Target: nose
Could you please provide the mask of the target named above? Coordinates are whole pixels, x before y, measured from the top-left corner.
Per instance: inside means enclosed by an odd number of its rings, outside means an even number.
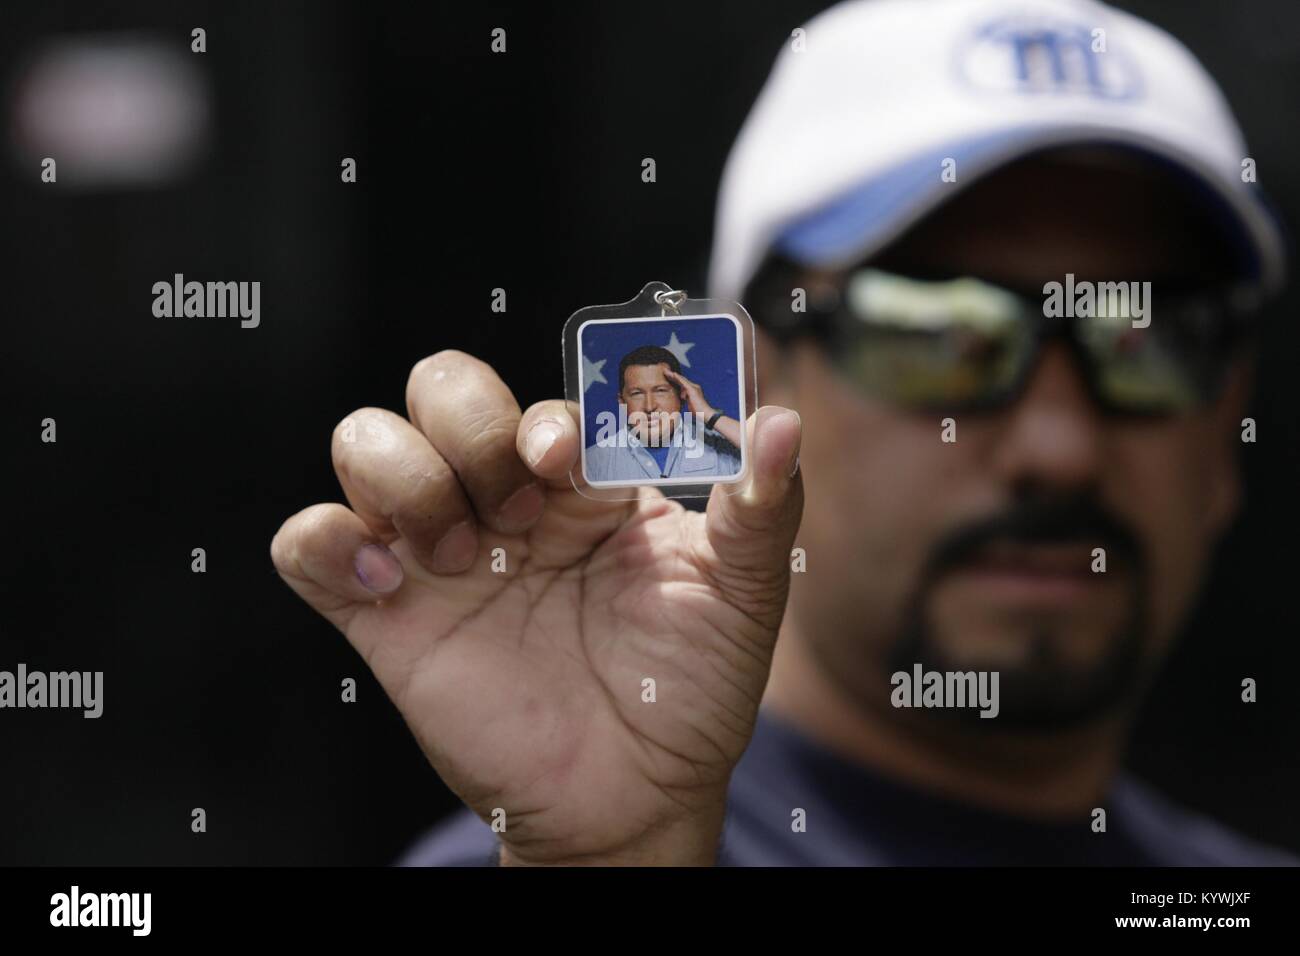
[[[1004,426],[1000,431],[993,461],[999,473],[1018,493],[1078,491],[1098,483],[1102,470],[1104,421],[1068,348],[1057,342],[1046,347],[1022,393],[1004,413]]]

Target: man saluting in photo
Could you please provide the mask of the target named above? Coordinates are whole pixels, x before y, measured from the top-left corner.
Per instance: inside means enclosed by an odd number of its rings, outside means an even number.
[[[740,471],[740,422],[708,404],[701,387],[683,376],[678,358],[666,348],[643,345],[624,356],[619,365],[620,380],[618,398],[627,426],[623,435],[601,428],[594,442],[585,449],[585,468],[588,481],[632,481],[733,475]]]

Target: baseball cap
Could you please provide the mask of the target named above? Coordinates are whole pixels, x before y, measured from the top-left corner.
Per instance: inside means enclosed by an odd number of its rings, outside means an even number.
[[[738,300],[766,256],[773,251],[802,264],[845,268],[883,248],[932,210],[995,169],[1041,150],[1073,145],[1114,145],[1136,150],[1190,183],[1212,203],[1241,258],[1242,282],[1264,295],[1276,291],[1285,279],[1285,246],[1278,223],[1256,185],[1242,174],[1250,154],[1228,104],[1213,78],[1179,41],[1150,23],[1094,0],[850,0],[819,14],[787,42],[732,148],[721,182],[709,278],[711,296]]]

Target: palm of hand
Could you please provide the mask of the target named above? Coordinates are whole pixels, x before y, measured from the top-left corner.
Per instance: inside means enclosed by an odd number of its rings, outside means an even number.
[[[634,840],[663,821],[717,800],[749,738],[768,669],[784,594],[774,600],[774,616],[742,609],[706,538],[703,516],[649,492],[625,510],[582,516],[583,502],[558,503],[524,536],[485,536],[478,563],[468,574],[449,579],[423,573],[400,539],[391,545],[411,575],[398,598],[358,609],[345,628],[406,720],[443,780],[485,820],[505,811],[504,842],[544,856],[548,846],[563,846],[566,853],[602,853]]]

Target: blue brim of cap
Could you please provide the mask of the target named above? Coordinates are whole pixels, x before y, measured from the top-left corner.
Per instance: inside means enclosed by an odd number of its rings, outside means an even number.
[[[1203,199],[1232,247],[1238,252],[1241,278],[1271,293],[1282,285],[1286,259],[1280,221],[1255,185],[1242,184],[1236,196],[1225,192],[1234,186],[1210,179],[1172,151],[1101,130],[1044,131],[1041,126],[1003,131],[955,143],[913,157],[881,175],[877,175],[785,227],[772,244],[772,249],[800,264],[845,267],[889,245],[919,219],[996,169],[1038,152],[1073,145],[1110,145],[1133,150],[1149,161],[1163,165]],[[957,182],[943,182],[939,176],[945,160],[956,160]]]

